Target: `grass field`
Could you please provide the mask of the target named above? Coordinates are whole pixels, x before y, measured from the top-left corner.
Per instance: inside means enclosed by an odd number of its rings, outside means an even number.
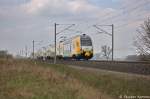
[[[11,59],[7,60],[4,59],[0,59],[0,99],[117,99],[120,95],[145,96],[150,96],[150,79],[141,77],[133,77],[127,78],[119,77],[115,74],[105,73],[99,73],[90,71],[75,69],[67,66],[61,65],[55,65],[44,63],[27,60],[15,60]]]

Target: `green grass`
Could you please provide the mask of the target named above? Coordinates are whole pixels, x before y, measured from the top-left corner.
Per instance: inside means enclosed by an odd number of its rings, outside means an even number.
[[[62,73],[64,73],[68,75],[68,76],[72,76],[74,78],[78,79],[83,83],[98,89],[102,92],[112,96],[116,98],[121,95],[138,96],[150,96],[150,79],[145,78],[141,77],[133,77],[129,79],[123,77],[119,77],[116,75],[109,73],[101,74],[103,73],[97,73],[86,71],[79,70],[70,68],[71,67],[60,65],[49,65],[45,63],[40,63],[44,66],[51,67]]]
[[[93,99],[98,99],[96,98],[100,96],[100,94],[97,90],[92,88],[92,87],[84,85],[78,80],[71,77],[67,77],[58,71],[54,69],[48,67],[49,65],[46,67],[41,64],[34,64],[34,62],[25,60],[11,60],[7,61],[3,60],[2,62],[0,59],[0,99],[91,99],[92,97],[96,97]]]
[[[32,61],[28,60],[4,60],[0,59],[0,99],[110,99],[112,98],[117,99],[119,95],[127,95],[150,96],[150,79],[143,78],[141,77],[136,77],[128,79],[129,78],[118,77],[117,75],[109,73],[99,73],[90,71],[82,70],[75,69],[67,66],[61,65],[56,65],[39,62]]]

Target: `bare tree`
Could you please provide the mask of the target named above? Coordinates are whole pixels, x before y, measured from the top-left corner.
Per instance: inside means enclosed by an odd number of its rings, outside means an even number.
[[[112,50],[109,46],[105,45],[104,44],[101,48],[102,52],[101,50],[103,57],[104,57],[108,60],[109,59],[112,52]]]
[[[135,45],[137,49],[137,53],[141,56],[143,57],[146,56],[144,57],[150,56],[150,18],[149,18],[145,21],[143,22],[145,23],[140,26],[140,29],[137,30],[138,33],[137,38],[134,43],[134,45]]]

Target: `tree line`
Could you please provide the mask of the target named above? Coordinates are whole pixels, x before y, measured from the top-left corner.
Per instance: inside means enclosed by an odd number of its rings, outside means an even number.
[[[8,51],[4,50],[0,50],[0,58],[13,58],[13,55],[9,54]]]

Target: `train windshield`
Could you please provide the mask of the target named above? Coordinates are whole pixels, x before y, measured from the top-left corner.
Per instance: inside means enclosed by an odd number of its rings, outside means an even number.
[[[81,46],[92,46],[92,42],[90,38],[88,37],[81,37]]]

